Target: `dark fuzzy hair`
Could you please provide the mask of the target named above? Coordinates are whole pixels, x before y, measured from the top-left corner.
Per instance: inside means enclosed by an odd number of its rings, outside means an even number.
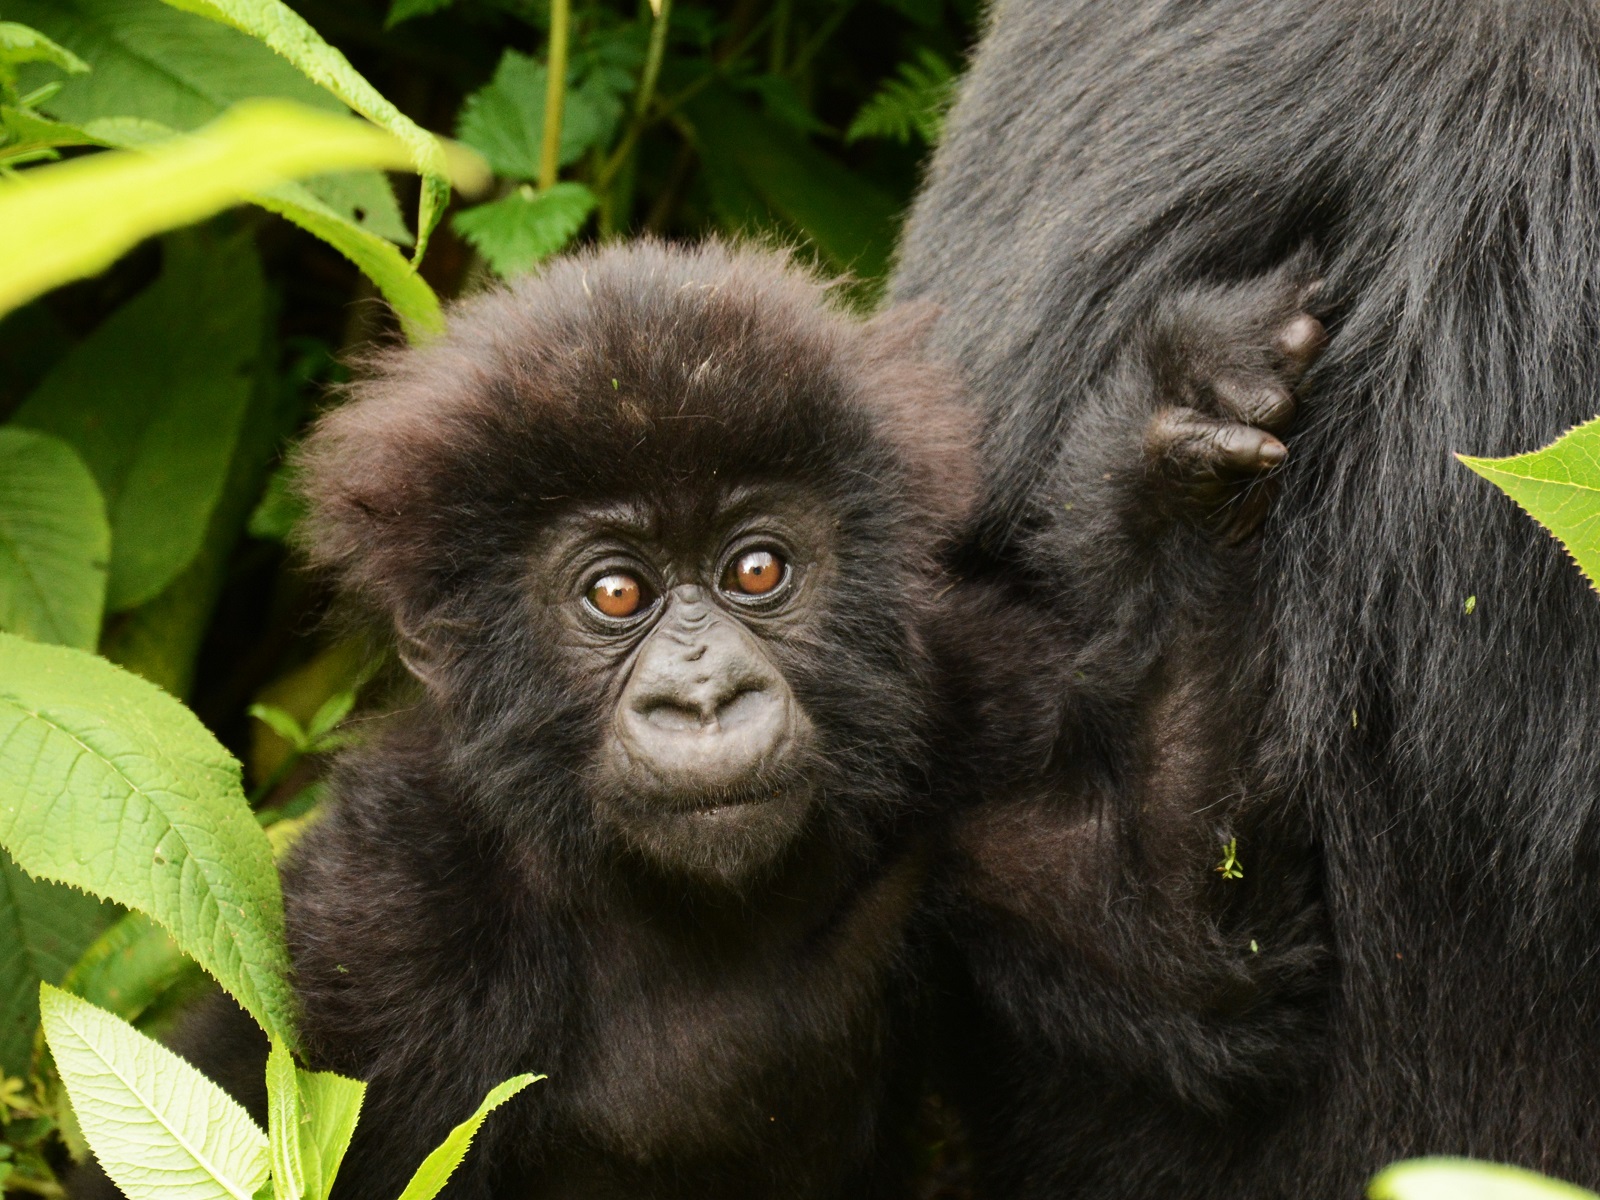
[[[1018,974],[1005,984],[1040,1024],[1021,1024],[1009,1089],[1039,1092],[996,1159],[1005,1195],[1355,1196],[1367,1172],[1409,1153],[1462,1153],[1526,1163],[1596,1186],[1600,1173],[1594,1097],[1600,1094],[1600,739],[1600,604],[1556,545],[1505,498],[1454,461],[1454,452],[1497,455],[1536,448],[1600,409],[1600,13],[1587,2],[1477,0],[1000,0],[909,226],[892,295],[945,306],[934,343],[959,361],[982,407],[991,490],[976,560],[1056,606],[1062,576],[1039,570],[1031,549],[1071,530],[1042,481],[1090,454],[1081,418],[1126,340],[1173,289],[1247,281],[1312,244],[1326,280],[1317,302],[1332,339],[1306,384],[1279,497],[1239,598],[1189,617],[1238,630],[1229,652],[1262,674],[1262,689],[1216,690],[1209,702],[1250,739],[1232,763],[1242,851],[1262,821],[1295,828],[1304,849],[1262,869],[1325,906],[1332,959],[1316,1038],[1258,1045],[1221,1027],[1221,1053],[1172,1035],[1173,1060],[1251,1080],[1225,1121],[1117,1071],[1120,1021],[1145,1021],[1139,995],[1098,1013],[1063,977]],[[1297,933],[1262,909],[1231,924],[1266,949]],[[1163,592],[1127,604],[1159,623]],[[1108,1110],[1098,1086],[1124,1098]]]

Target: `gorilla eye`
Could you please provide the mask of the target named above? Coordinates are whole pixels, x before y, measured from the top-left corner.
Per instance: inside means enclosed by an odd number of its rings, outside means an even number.
[[[721,586],[727,591],[752,596],[761,596],[771,593],[782,581],[787,570],[784,560],[770,550],[760,549],[746,552],[740,555],[729,564]]]
[[[588,602],[603,615],[617,619],[630,617],[640,610],[647,598],[643,585],[634,576],[621,572],[612,572],[601,577],[592,584],[587,593]]]

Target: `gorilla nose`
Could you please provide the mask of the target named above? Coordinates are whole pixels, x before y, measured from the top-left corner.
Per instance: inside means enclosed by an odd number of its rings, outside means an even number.
[[[693,638],[655,637],[646,647],[627,686],[618,715],[618,732],[631,759],[658,782],[679,793],[717,792],[737,787],[779,753],[791,729],[788,687],[757,644],[717,621]]]

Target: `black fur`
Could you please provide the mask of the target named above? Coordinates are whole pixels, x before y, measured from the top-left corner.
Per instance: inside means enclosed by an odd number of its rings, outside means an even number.
[[[973,727],[990,730],[974,769],[985,799],[953,841],[948,922],[963,950],[959,1029],[945,1050],[990,1195],[1007,1196],[1353,1197],[1386,1161],[1421,1153],[1476,1154],[1600,1185],[1600,909],[1596,814],[1600,791],[1600,604],[1548,537],[1451,456],[1532,449],[1600,409],[1600,12],[1575,0],[1378,0],[1000,0],[908,230],[892,295],[943,306],[934,342],[963,366],[981,405],[993,491],[967,568],[1007,605],[1003,636],[964,646]],[[1104,520],[1105,406],[1130,341],[1175,290],[1243,285],[1307,251],[1325,282],[1313,306],[1330,330],[1328,350],[1307,377],[1276,504],[1257,540],[1232,549],[1181,534],[1152,542]],[[1212,870],[1235,837],[1245,877],[1228,881]]]

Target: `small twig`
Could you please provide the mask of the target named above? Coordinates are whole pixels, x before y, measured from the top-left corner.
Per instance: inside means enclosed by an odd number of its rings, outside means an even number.
[[[571,0],[552,0],[549,47],[547,58],[547,84],[540,166],[539,183],[540,189],[550,189],[558,180],[560,162],[560,145],[565,95],[570,29]]]

